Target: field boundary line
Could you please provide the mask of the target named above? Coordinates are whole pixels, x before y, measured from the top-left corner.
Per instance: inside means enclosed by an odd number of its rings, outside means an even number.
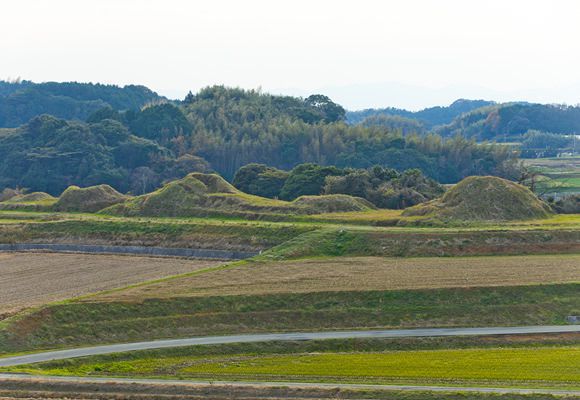
[[[379,390],[390,391],[415,391],[438,392],[458,392],[508,394],[540,394],[566,396],[580,396],[580,390],[523,388],[511,387],[485,387],[421,385],[393,385],[342,383],[287,382],[249,381],[189,380],[133,378],[87,377],[40,375],[6,374],[0,373],[0,380],[17,381],[53,382],[86,383],[123,384],[170,386],[206,386],[217,387],[221,386],[234,387],[266,388],[329,389]]]

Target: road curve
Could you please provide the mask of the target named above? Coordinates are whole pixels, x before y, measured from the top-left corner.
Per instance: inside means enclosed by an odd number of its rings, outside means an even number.
[[[557,389],[479,387],[443,386],[419,385],[396,385],[329,383],[295,382],[225,381],[208,381],[157,379],[144,379],[97,377],[43,376],[12,374],[0,374],[0,381],[13,381],[24,382],[28,381],[43,382],[60,382],[77,384],[101,383],[107,385],[129,384],[134,385],[176,386],[209,386],[216,387],[220,386],[262,388],[277,388],[286,387],[300,389],[339,389],[362,390],[407,391],[458,392],[505,394],[539,394],[569,396],[580,396],[580,391],[575,390]]]
[[[400,329],[392,330],[329,331],[325,332],[274,333],[200,337],[119,344],[88,347],[38,353],[12,357],[0,358],[0,367],[15,366],[41,362],[58,360],[88,356],[143,350],[203,345],[279,341],[323,340],[328,339],[379,338],[424,337],[497,335],[559,333],[580,333],[580,325],[568,325],[566,326],[539,326],[505,327],[457,328]]]

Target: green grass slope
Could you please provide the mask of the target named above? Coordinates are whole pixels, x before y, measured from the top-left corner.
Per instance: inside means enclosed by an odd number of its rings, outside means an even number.
[[[456,221],[504,221],[517,220],[540,219],[549,217],[551,213],[549,206],[536,197],[530,190],[523,186],[501,178],[488,176],[473,176],[465,179],[450,189],[439,199],[410,208],[403,213],[404,216],[422,216],[432,219]]]
[[[148,298],[140,302],[92,302],[90,297],[78,302],[55,303],[38,310],[4,322],[0,327],[0,353],[85,345],[190,336],[306,330],[310,331],[323,330],[478,326],[554,325],[566,323],[566,316],[575,315],[580,308],[580,299],[577,295],[580,285],[571,283],[552,285],[413,290],[322,292],[310,293],[196,297],[177,297],[165,299]]]

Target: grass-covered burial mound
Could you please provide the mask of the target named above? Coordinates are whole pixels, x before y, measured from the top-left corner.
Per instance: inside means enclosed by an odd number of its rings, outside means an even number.
[[[472,176],[463,180],[451,188],[439,199],[407,209],[402,215],[409,216],[424,216],[431,219],[462,221],[500,221],[535,219],[547,218],[551,212],[550,208],[527,188],[511,181],[496,177],[486,176]]]

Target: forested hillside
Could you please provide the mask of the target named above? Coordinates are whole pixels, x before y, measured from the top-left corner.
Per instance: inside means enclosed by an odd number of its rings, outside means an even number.
[[[339,106],[321,95],[316,102],[293,98],[268,95],[253,91],[215,87],[205,89],[191,99],[184,107],[184,111],[193,128],[191,136],[184,139],[187,151],[200,156],[207,160],[215,170],[230,179],[238,168],[252,162],[260,163],[287,170],[298,164],[307,162],[342,167],[366,168],[376,165],[403,170],[417,167],[427,175],[443,182],[455,182],[466,176],[474,174],[502,174],[509,169],[508,165],[512,160],[512,154],[504,149],[488,146],[481,146],[458,137],[444,141],[436,135],[410,135],[405,137],[391,129],[379,126],[348,125],[341,121]]]
[[[458,134],[479,140],[521,140],[523,135],[531,130],[561,134],[570,134],[580,132],[580,107],[575,107],[559,105],[548,105],[524,103],[508,103],[481,108],[462,115],[448,125],[440,127],[436,132],[444,136],[452,136]]]
[[[369,109],[347,113],[347,119],[349,123],[354,124],[362,123],[369,117],[371,122],[374,118],[382,116],[396,116],[416,120],[428,130],[436,126],[450,123],[455,118],[464,113],[483,107],[495,104],[494,102],[482,100],[474,100],[458,99],[449,106],[445,107],[438,106],[427,108],[416,112],[395,108]]]
[[[91,124],[61,120],[47,115],[43,115],[35,118],[22,127],[14,129],[0,129],[0,188],[11,187],[22,187],[57,195],[70,185],[86,186],[106,183],[122,191],[143,192],[157,186],[165,179],[179,177],[193,170],[206,170],[204,161],[191,157],[175,158],[168,149],[162,147],[155,142],[134,136],[119,121],[107,120]]]
[[[386,125],[350,125],[344,122],[346,111],[326,96],[316,95],[303,98],[265,94],[257,91],[216,86],[204,89],[195,95],[190,93],[182,102],[158,102],[144,107],[119,110],[120,106],[138,103],[140,98],[120,97],[114,102],[87,113],[86,122],[65,120],[45,115],[37,117],[19,128],[0,130],[0,187],[21,187],[57,194],[70,184],[82,186],[106,183],[123,192],[143,193],[154,189],[167,179],[178,178],[190,172],[212,170],[231,180],[238,168],[256,162],[287,171],[302,163],[313,163],[323,166],[366,169],[375,166],[402,171],[417,168],[427,176],[443,183],[456,182],[467,176],[476,174],[497,175],[512,178],[518,176],[516,155],[505,147],[482,145],[458,136],[446,139],[436,135],[412,130],[402,133],[400,128]],[[68,94],[76,88],[81,92],[90,87],[98,91],[107,87],[71,85]],[[15,86],[4,85],[4,93],[8,93]],[[103,105],[104,100],[89,100]],[[88,93],[76,97],[90,98]]]
[[[16,127],[28,122],[31,118],[43,114],[50,114],[59,118],[83,120],[98,109],[108,106],[119,110],[138,109],[148,103],[163,99],[154,92],[143,86],[130,85],[123,87],[99,84],[70,82],[62,83],[50,82],[37,84],[29,81],[20,81],[12,82],[0,81],[0,127]]]

